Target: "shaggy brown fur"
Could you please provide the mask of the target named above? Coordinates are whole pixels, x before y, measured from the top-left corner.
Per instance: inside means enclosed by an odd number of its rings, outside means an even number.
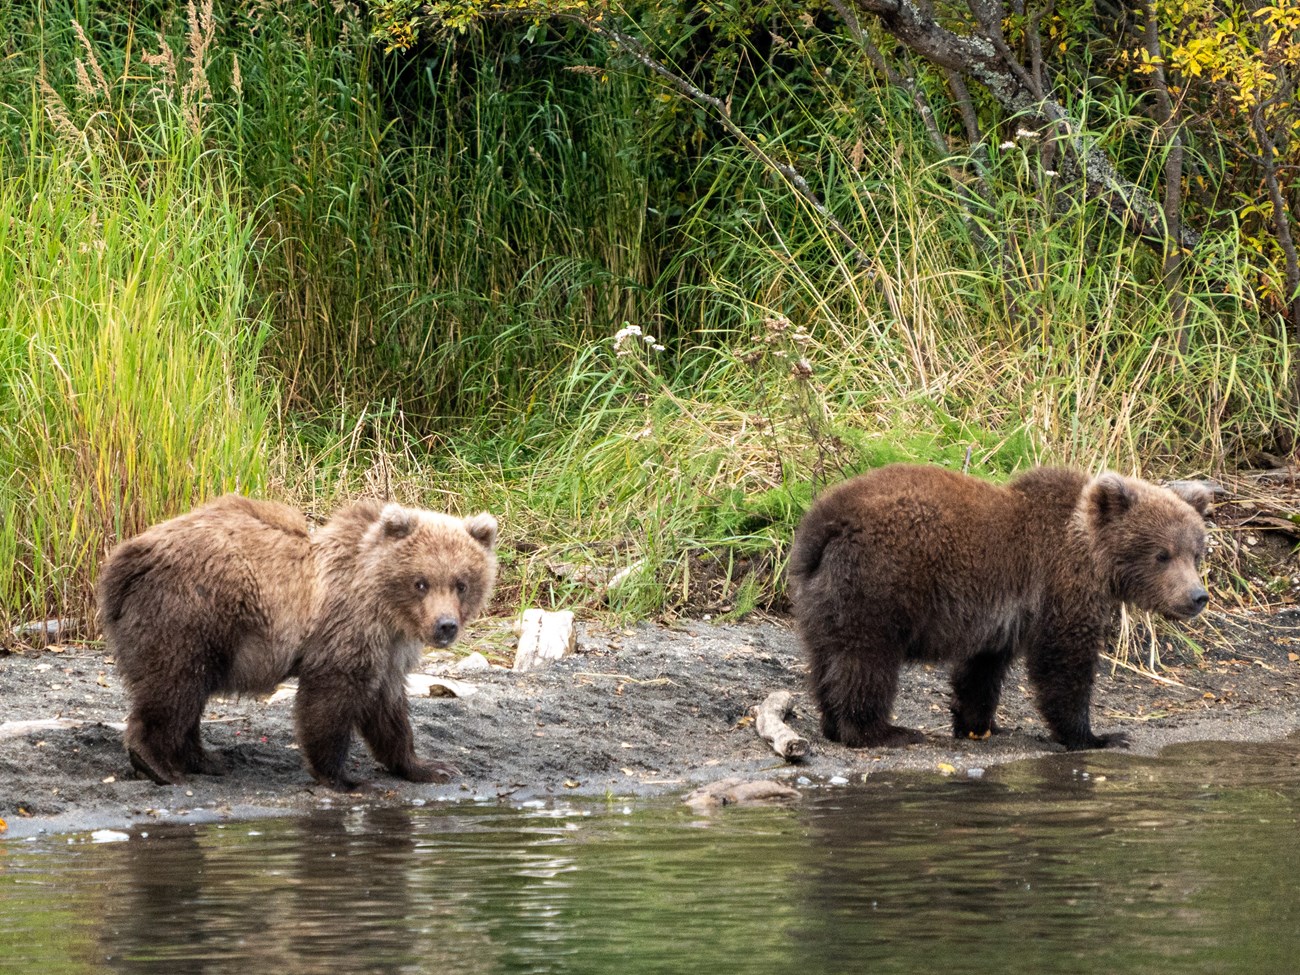
[[[416,758],[404,689],[405,674],[415,668],[425,644],[447,647],[485,604],[495,579],[496,520],[488,513],[466,519],[367,500],[342,510],[312,535],[301,513],[274,503],[229,494],[118,545],[101,571],[98,594],[103,632],[133,703],[124,738],[133,767],[158,783],[175,783],[188,773],[217,774],[221,769],[200,744],[200,715],[209,695],[220,692],[266,693],[287,676],[297,675],[296,718],[299,746],[315,778],[336,788],[353,787],[343,770],[354,726],[378,761],[395,774],[413,781],[443,781],[454,769]]]
[[[1024,654],[1038,707],[1056,740],[1075,750],[1122,743],[1122,736],[1095,736],[1088,713],[1094,670],[1122,601],[1181,620],[1198,614],[1209,598],[1197,572],[1206,544],[1203,517],[1211,496],[1201,485],[1183,484],[1175,491],[1108,472],[1094,479],[1068,469],[1036,469],[999,487],[937,467],[894,465],[851,479],[826,492],[809,510],[796,533],[789,570],[799,632],[807,650],[825,737],[854,747],[922,741],[921,732],[889,724],[901,666],[917,660],[951,665],[953,735],[979,737],[998,731],[994,718],[1004,676],[1016,655]]]

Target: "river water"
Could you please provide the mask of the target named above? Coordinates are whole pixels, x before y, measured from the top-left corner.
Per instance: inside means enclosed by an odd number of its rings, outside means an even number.
[[[194,827],[141,826],[120,842],[94,842],[89,834],[0,843],[0,972],[452,973],[940,973],[1288,973],[1300,971],[1300,740],[1263,745],[1179,745],[1157,760],[1117,754],[1059,755],[989,770],[981,777],[877,775],[846,786],[806,788],[803,802],[780,808],[727,808],[708,816],[671,801],[583,800],[521,807],[482,803],[432,808],[329,810],[304,818]]]

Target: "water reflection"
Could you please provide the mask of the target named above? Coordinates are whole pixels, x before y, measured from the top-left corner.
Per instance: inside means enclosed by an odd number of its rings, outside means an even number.
[[[848,957],[875,972],[914,971],[919,956],[934,968],[1031,972],[1267,972],[1296,971],[1300,954],[1297,869],[1300,865],[1300,762],[1295,742],[1264,746],[1189,746],[1157,761],[1121,755],[1057,755],[991,772],[981,781],[952,781],[937,787],[905,780],[878,792],[865,815],[863,805],[847,799],[823,802],[811,817],[814,868],[804,889],[812,922],[799,933],[816,971],[837,971]]]
[[[119,970],[138,972],[196,970],[211,972],[319,972],[332,971],[417,972],[454,964],[455,971],[484,971],[468,946],[472,939],[447,928],[455,916],[423,891],[422,875],[430,865],[420,857],[409,811],[375,808],[358,812],[336,810],[285,823],[233,827],[223,830],[173,829],[106,849],[110,864],[103,931],[103,957]]]
[[[791,809],[730,809],[704,820],[674,803],[556,809],[331,810],[304,819],[202,828],[163,828],[112,846],[0,843],[0,970],[56,972],[567,972],[885,972],[979,971],[1020,972],[1290,972],[1300,956],[1300,742],[1267,746],[1187,746],[1157,761],[1121,755],[1059,756],[989,771],[982,780],[874,779],[861,788],[819,790]]]

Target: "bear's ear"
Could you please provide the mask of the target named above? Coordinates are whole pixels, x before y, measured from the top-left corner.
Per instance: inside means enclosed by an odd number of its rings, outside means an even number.
[[[1085,496],[1089,512],[1096,525],[1104,525],[1127,512],[1136,501],[1136,494],[1124,476],[1108,471],[1102,473],[1088,485]]]
[[[464,519],[463,524],[466,531],[485,548],[490,550],[494,548],[496,543],[498,527],[497,521],[494,516],[487,512],[483,512]]]
[[[1173,481],[1166,485],[1167,489],[1189,504],[1203,517],[1207,514],[1213,501],[1216,492],[1211,485],[1198,481]]]
[[[408,536],[414,531],[418,523],[418,513],[395,503],[389,503],[382,510],[379,521],[384,537],[393,540],[397,540]]]

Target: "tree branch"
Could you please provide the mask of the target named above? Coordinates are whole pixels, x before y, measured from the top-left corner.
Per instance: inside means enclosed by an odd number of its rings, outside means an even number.
[[[1153,87],[1156,98],[1157,119],[1160,124],[1167,148],[1164,170],[1165,189],[1163,211],[1170,239],[1166,242],[1162,274],[1165,287],[1169,295],[1177,331],[1177,348],[1186,352],[1188,337],[1184,322],[1185,302],[1182,290],[1183,249],[1173,244],[1181,231],[1182,173],[1184,154],[1182,128],[1169,92],[1159,38],[1159,24],[1153,0],[1142,0],[1142,9],[1145,19],[1145,43],[1153,70]]]
[[[1264,179],[1273,210],[1275,233],[1285,261],[1285,285],[1287,300],[1287,313],[1294,331],[1300,339],[1300,258],[1291,232],[1289,216],[1277,172],[1275,145],[1264,122],[1262,106],[1256,106],[1251,113],[1252,126],[1264,157]]]
[[[1060,103],[1048,93],[1037,94],[1032,76],[1011,56],[1005,44],[985,36],[959,34],[940,25],[928,8],[913,0],[852,0],[859,11],[875,16],[883,29],[907,47],[942,69],[955,71],[978,82],[1010,113],[1032,116],[1047,125],[1066,151],[1060,168],[1065,177],[1082,180],[1086,194],[1105,203],[1112,213],[1144,238],[1163,244],[1192,250],[1200,236],[1183,225],[1172,236],[1160,206],[1147,191],[1121,176],[1107,156],[1068,114]],[[1000,41],[1000,29],[994,31]]]

